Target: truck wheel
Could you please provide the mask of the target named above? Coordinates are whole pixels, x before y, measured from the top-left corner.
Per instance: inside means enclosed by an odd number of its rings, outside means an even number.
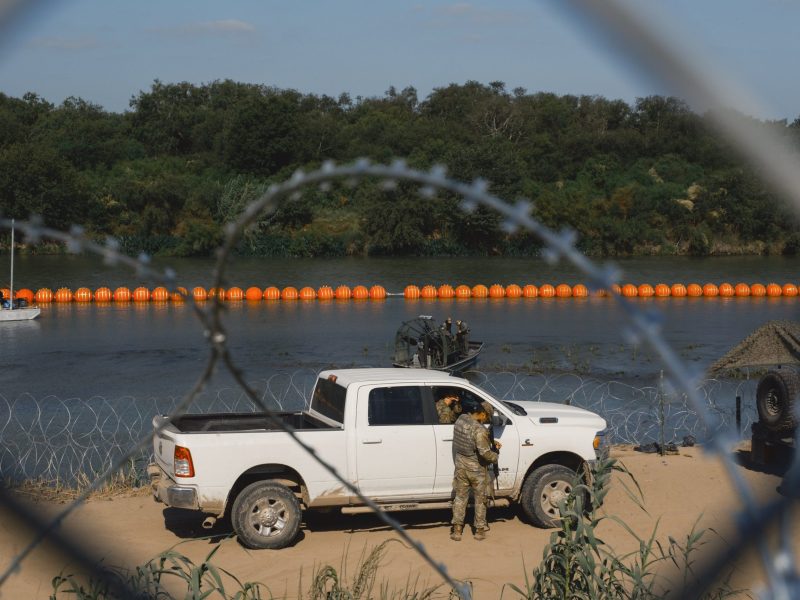
[[[301,511],[299,503],[294,493],[284,485],[269,480],[254,482],[243,489],[234,502],[231,513],[232,526],[240,541],[245,547],[255,549],[278,549],[289,545],[297,536],[301,519]]]
[[[522,486],[520,501],[524,515],[536,526],[544,528],[550,528],[558,526],[560,522],[560,515],[559,504],[567,499],[578,476],[576,472],[562,465],[550,464],[538,468],[529,475]]]
[[[759,382],[756,393],[757,409],[760,421],[767,428],[774,431],[789,430],[798,425],[793,411],[793,403],[800,389],[800,383],[796,374],[777,371],[769,371]]]

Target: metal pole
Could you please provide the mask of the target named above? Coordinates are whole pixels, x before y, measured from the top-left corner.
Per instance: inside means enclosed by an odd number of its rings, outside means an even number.
[[[741,428],[741,396],[738,395],[736,396],[735,415],[737,432],[740,438],[742,433]]]
[[[11,240],[11,257],[10,280],[10,309],[13,310],[14,308],[14,223],[15,221],[12,217]]]

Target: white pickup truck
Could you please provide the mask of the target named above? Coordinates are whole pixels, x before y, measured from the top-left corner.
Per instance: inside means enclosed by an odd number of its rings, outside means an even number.
[[[559,518],[559,503],[570,491],[576,476],[590,478],[590,468],[603,449],[604,419],[590,411],[562,404],[500,401],[464,379],[436,371],[416,369],[366,368],[326,370],[320,373],[307,411],[278,414],[278,418],[295,429],[299,437],[369,499],[388,511],[450,507],[454,466],[452,452],[453,424],[439,424],[434,402],[448,392],[488,402],[496,409],[492,422],[494,437],[502,443],[495,489],[495,506],[518,502],[525,516],[538,527],[553,527]],[[204,526],[209,527],[227,512],[241,543],[250,548],[281,548],[293,542],[299,530],[303,510],[336,509],[346,513],[364,512],[370,509],[277,426],[259,413],[188,415],[175,417],[154,438],[155,462],[147,467],[155,498],[169,506],[195,510],[208,514]],[[156,416],[152,424],[162,426],[167,417]]]

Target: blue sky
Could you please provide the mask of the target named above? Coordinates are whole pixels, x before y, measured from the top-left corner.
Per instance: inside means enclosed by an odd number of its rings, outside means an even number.
[[[130,99],[154,81],[202,83],[224,78],[334,96],[346,91],[353,96],[381,96],[390,87],[415,86],[421,98],[450,83],[504,81],[508,87],[565,94],[595,94],[632,102],[638,96],[669,93],[658,83],[638,74],[556,7],[559,0],[456,1],[398,2],[387,0],[229,0],[222,2],[183,0],[121,2],[117,0],[67,0],[41,3],[15,22],[0,45],[0,91],[18,97],[30,90],[57,104],[68,96],[79,96],[113,111],[126,111]],[[786,118],[791,121],[800,116],[800,82],[794,66],[800,56],[800,1],[788,0],[639,0],[638,5],[658,6],[658,28],[681,49],[711,62],[715,74],[723,73],[757,96],[757,105],[731,94],[731,105],[761,118]]]

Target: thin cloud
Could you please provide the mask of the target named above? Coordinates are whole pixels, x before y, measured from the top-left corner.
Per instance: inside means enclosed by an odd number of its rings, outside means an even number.
[[[193,23],[172,27],[166,27],[154,29],[155,32],[168,35],[202,36],[248,35],[256,32],[256,27],[250,23],[235,19],[225,19],[213,21]]]
[[[434,22],[439,25],[451,25],[466,24],[483,26],[519,23],[528,19],[530,15],[499,10],[487,10],[479,8],[468,2],[457,2],[434,9],[431,16]]]
[[[36,48],[53,49],[59,50],[72,51],[96,48],[101,45],[98,40],[92,37],[83,37],[73,38],[57,37],[42,37],[31,40],[31,46]]]

